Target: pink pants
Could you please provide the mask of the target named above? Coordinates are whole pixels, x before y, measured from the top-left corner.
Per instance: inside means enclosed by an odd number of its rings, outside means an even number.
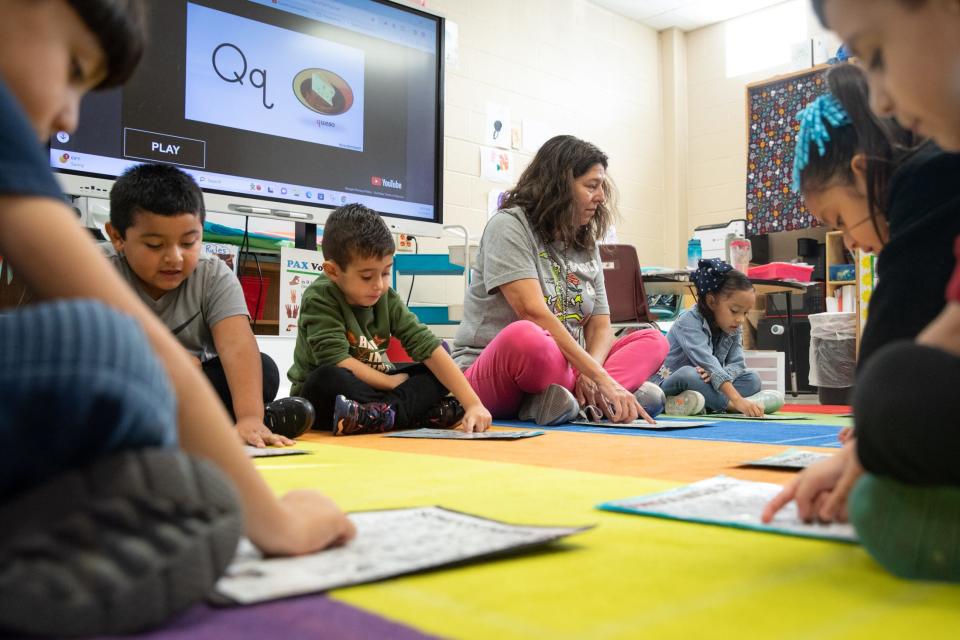
[[[551,384],[559,384],[572,391],[575,385],[577,373],[564,356],[549,333],[531,321],[517,321],[504,328],[465,372],[465,376],[480,399],[495,418],[514,418],[525,395],[541,393]],[[657,329],[647,329],[631,333],[615,341],[604,363],[604,368],[618,383],[631,392],[637,389],[662,366],[669,348],[667,341]]]

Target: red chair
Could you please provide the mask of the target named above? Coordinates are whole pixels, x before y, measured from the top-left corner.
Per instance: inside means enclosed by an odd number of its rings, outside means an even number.
[[[604,280],[610,312],[611,325],[618,330],[638,328],[648,325],[656,327],[656,319],[650,312],[642,279],[639,261],[636,250],[632,245],[614,244],[600,246],[600,254],[603,265]]]

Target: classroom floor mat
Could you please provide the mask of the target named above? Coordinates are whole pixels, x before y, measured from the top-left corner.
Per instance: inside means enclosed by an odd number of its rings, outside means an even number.
[[[726,419],[707,426],[676,430],[661,431],[617,428],[588,427],[570,424],[541,428],[546,430],[584,432],[599,434],[617,434],[621,435],[714,441],[825,447],[839,448],[840,444],[837,437],[841,426],[803,422],[742,421]],[[532,423],[497,420],[496,424],[505,426],[531,428]]]
[[[101,640],[109,638],[119,640],[232,640],[282,638],[286,640],[315,640],[349,638],[388,638],[392,640],[428,640],[436,637],[324,595],[315,595],[277,601],[248,607],[220,608],[198,605],[172,621],[162,629],[131,636],[101,636]]]
[[[782,453],[787,447],[777,445],[719,442],[684,439],[622,437],[621,429],[610,429],[616,433],[598,435],[551,429],[544,429],[548,432],[537,438],[509,443],[486,441],[465,443],[456,441],[430,440],[411,440],[369,435],[341,437],[315,432],[298,442],[298,446],[315,451],[316,443],[368,449],[522,464],[635,477],[654,478],[686,483],[723,473],[743,479],[784,483],[789,479],[790,472],[744,467],[743,461]],[[265,461],[257,463],[259,468],[276,468]],[[818,449],[824,453],[832,450]]]
[[[815,414],[838,415],[851,414],[851,405],[819,405],[791,404],[787,403],[780,410],[786,413],[806,413]]]
[[[570,638],[811,637],[890,637],[923,631],[924,637],[951,637],[960,624],[960,587],[906,582],[887,575],[858,546],[780,536],[596,511],[593,506],[604,500],[641,494],[677,486],[663,480],[326,444],[313,444],[315,455],[338,465],[312,473],[271,469],[265,476],[276,490],[308,486],[324,489],[348,510],[426,504],[435,504],[512,522],[536,524],[598,524],[597,528],[542,552],[334,591],[331,597],[435,635],[463,638]],[[281,463],[295,465],[293,457]]]
[[[412,633],[458,638],[668,638],[888,638],[921,634],[925,638],[953,638],[960,627],[960,586],[902,581],[887,574],[858,546],[597,511],[599,502],[659,491],[721,472],[750,479],[776,478],[783,482],[792,476],[774,471],[723,468],[781,448],[767,445],[598,435],[552,431],[538,438],[510,443],[407,440],[374,436],[337,437],[315,433],[297,442],[313,455],[259,460],[255,463],[276,492],[308,487],[324,491],[347,511],[436,504],[487,517],[523,524],[596,524],[595,529],[544,550],[334,591],[329,594],[276,603],[323,621],[326,603],[345,603],[372,616],[349,631],[333,622],[323,627],[265,614],[261,608],[223,610],[238,638],[415,637]],[[170,640],[226,638],[214,614],[202,608],[164,630],[144,637]],[[485,448],[490,455],[527,457],[513,462],[477,458]],[[576,458],[594,458],[594,471],[578,470]],[[377,625],[399,624],[395,631]],[[174,631],[185,635],[156,635]]]

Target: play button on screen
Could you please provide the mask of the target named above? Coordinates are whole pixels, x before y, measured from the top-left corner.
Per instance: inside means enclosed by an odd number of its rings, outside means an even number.
[[[200,168],[205,168],[205,141],[130,128],[124,128],[124,155],[129,158],[170,163]]]

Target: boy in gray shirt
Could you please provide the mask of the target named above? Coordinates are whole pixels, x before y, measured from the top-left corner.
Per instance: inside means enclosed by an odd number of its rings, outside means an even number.
[[[248,310],[240,284],[228,266],[218,258],[200,254],[205,213],[201,190],[189,175],[170,165],[146,164],[132,168],[117,180],[111,192],[111,214],[107,230],[112,246],[104,245],[104,253],[139,295],[198,362],[231,415],[244,442],[255,446],[288,445],[311,426],[315,414],[311,404],[302,398],[289,398],[273,402],[279,386],[279,371],[274,361],[260,352],[249,324]]]

